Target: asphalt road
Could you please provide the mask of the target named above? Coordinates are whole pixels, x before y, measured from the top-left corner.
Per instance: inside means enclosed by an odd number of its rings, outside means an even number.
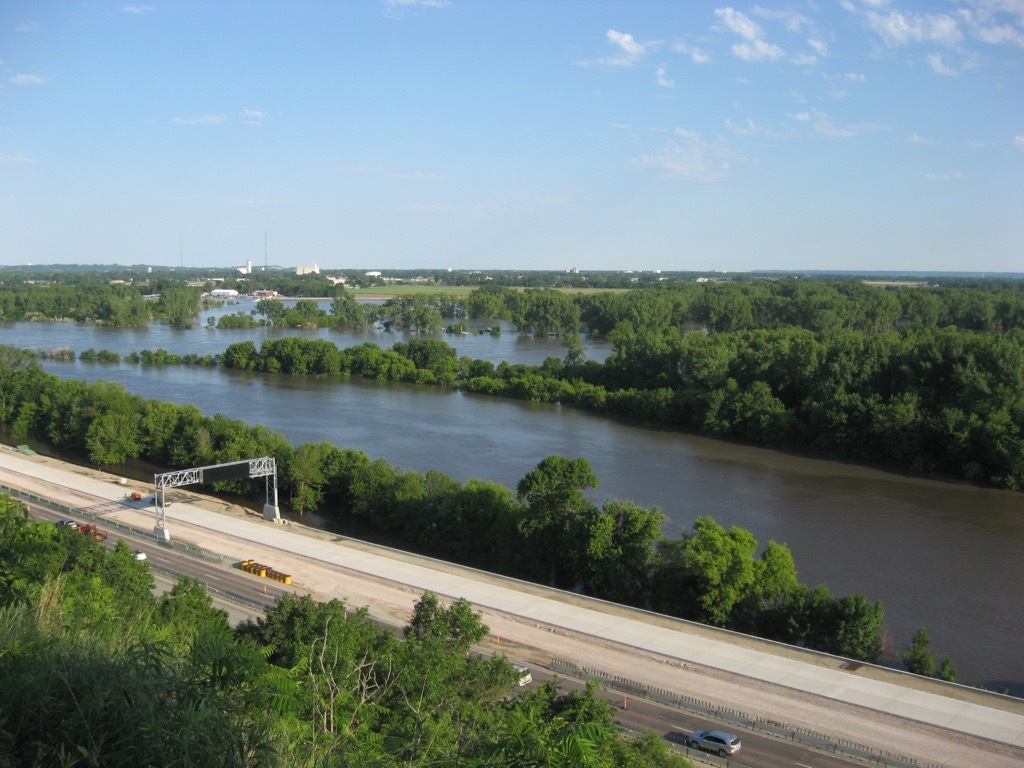
[[[741,737],[743,746],[740,752],[726,760],[681,746],[686,736],[696,730],[723,726],[683,711],[640,698],[636,698],[603,689],[598,695],[616,709],[616,721],[621,727],[637,733],[651,731],[670,741],[678,751],[696,760],[714,765],[746,766],[764,768],[847,768],[855,763],[839,756],[811,749],[803,745],[729,727]],[[109,534],[104,543],[112,548],[120,539],[133,549],[145,552],[160,591],[168,591],[179,576],[195,577],[206,585],[216,606],[227,611],[232,625],[261,614],[260,606],[269,606],[286,593],[303,594],[303,590],[256,577],[236,567],[211,562],[162,544],[143,534],[135,536],[129,532],[104,529],[101,521],[97,526]],[[36,519],[55,522],[66,517],[65,513],[51,510],[36,502],[31,505],[31,513]],[[585,682],[558,675],[559,691],[583,690]],[[533,682],[527,687],[536,687],[555,677],[543,670],[533,669]],[[103,511],[90,509],[94,513]]]

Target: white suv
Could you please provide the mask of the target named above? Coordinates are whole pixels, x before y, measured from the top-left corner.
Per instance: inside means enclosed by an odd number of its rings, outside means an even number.
[[[715,753],[721,757],[734,754],[740,750],[741,744],[738,736],[718,730],[703,730],[692,733],[687,742],[688,746]]]

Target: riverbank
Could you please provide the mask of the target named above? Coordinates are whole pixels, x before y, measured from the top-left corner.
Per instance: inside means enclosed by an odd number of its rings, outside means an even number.
[[[601,482],[591,500],[626,499],[664,513],[663,533],[674,540],[701,515],[751,531],[759,542],[777,541],[790,547],[803,584],[827,586],[833,595],[860,594],[885,606],[886,664],[894,664],[919,627],[927,628],[937,660],[950,657],[961,682],[1024,697],[1024,662],[1018,650],[1024,619],[1019,612],[1006,610],[1005,595],[1024,593],[1024,563],[1018,555],[1024,536],[1024,495],[906,476],[875,469],[623,424],[562,407],[470,395],[427,387],[217,371],[195,366],[105,364],[79,361],[41,361],[47,371],[72,380],[117,382],[142,398],[193,405],[210,417],[218,413],[279,432],[293,445],[326,440],[338,446],[355,449],[407,471],[439,471],[463,483],[474,477],[511,487],[549,455],[587,458]],[[5,334],[27,348],[62,346],[127,351],[161,348],[173,353],[221,353],[229,344],[250,339],[256,343],[298,334],[265,328],[254,331],[175,330],[159,325],[143,331],[112,331],[89,327],[24,323],[5,327]],[[460,356],[537,364],[547,357],[565,353],[556,340],[503,335],[455,335],[449,340]],[[385,345],[414,335],[317,330],[299,334],[350,347],[372,340]]]

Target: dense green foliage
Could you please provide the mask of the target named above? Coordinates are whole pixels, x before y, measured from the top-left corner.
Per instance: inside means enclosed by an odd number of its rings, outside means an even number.
[[[566,360],[551,358],[540,367],[457,358],[454,349],[441,340],[415,339],[382,349],[369,341],[343,350],[324,339],[287,338],[265,342],[258,351],[251,341],[231,345],[220,358],[224,367],[299,375],[355,375],[373,379],[454,386],[473,393],[564,404],[707,435],[955,478],[1017,490],[1024,489],[1024,330],[988,334],[949,327],[870,332],[835,327],[817,332],[793,326],[711,333],[637,329],[620,320],[609,334],[614,349],[603,364],[583,360],[576,337],[568,336]]]
[[[306,597],[285,596],[261,618],[232,629],[198,582],[182,577],[169,593],[153,597],[154,577],[122,542],[110,551],[79,533],[31,521],[21,503],[0,495],[0,711],[0,766],[76,766],[286,767],[489,766],[593,766],[597,768],[682,768],[687,765],[655,737],[625,738],[614,727],[611,705],[598,699],[594,689],[560,696],[553,683],[513,697],[518,675],[505,657],[482,657],[468,651],[488,633],[478,614],[463,599],[445,607],[434,594],[424,593],[401,636],[371,621],[365,609],[350,610],[338,599],[321,605]]]
[[[955,682],[956,672],[949,658],[945,658],[936,673],[935,661],[930,648],[931,641],[926,629],[922,627],[915,632],[910,647],[903,653],[903,662],[909,672],[924,676],[936,676],[948,682]]]
[[[262,456],[276,457],[279,490],[297,511],[316,509],[340,529],[356,520],[408,549],[473,567],[580,591],[607,599],[871,661],[882,651],[883,607],[859,597],[834,599],[823,586],[812,589],[799,584],[789,549],[771,541],[761,555],[751,534],[736,528],[727,533],[711,519],[701,518],[678,541],[662,538],[660,511],[613,498],[596,505],[584,495],[599,483],[586,459],[546,458],[512,490],[495,483],[472,478],[464,485],[439,472],[403,472],[381,460],[373,461],[364,453],[323,442],[292,447],[280,434],[219,415],[207,417],[196,408],[142,399],[109,382],[86,383],[46,374],[26,354],[0,346],[0,423],[8,424],[14,436],[35,436],[66,452],[85,451],[94,463],[115,466],[133,457],[171,468],[212,465]],[[416,357],[439,367],[452,359],[430,339],[410,344]],[[260,480],[233,480],[215,484],[215,490],[257,497],[263,490]],[[410,358],[391,353],[413,368]]]
[[[79,282],[27,282],[15,285],[0,286],[0,320],[13,321],[27,320],[90,323],[118,327],[133,327],[144,326],[154,318],[163,319],[174,328],[189,328],[199,308],[201,289],[187,286],[179,281],[144,281],[136,283],[116,282],[109,283],[94,281]]]
[[[715,436],[952,477],[1024,490],[1024,292],[1016,281],[970,283],[956,287],[879,288],[848,281],[771,280],[728,283],[666,283],[626,292],[572,295],[541,288],[522,291],[490,282],[459,301],[441,294],[398,298],[371,312],[339,289],[328,313],[309,300],[289,307],[274,301],[260,302],[257,313],[270,323],[359,327],[375,321],[396,328],[437,331],[443,317],[508,318],[523,332],[562,334],[567,356],[534,367],[460,358],[440,339],[416,337],[385,350],[369,342],[342,350],[323,339],[287,338],[234,344],[216,358],[143,351],[124,359],[145,364],[189,363],[295,375],[344,376],[459,387],[472,392],[565,404]],[[187,407],[141,400],[103,381],[92,385],[49,377],[16,350],[0,350],[0,419],[16,435],[32,435],[66,451],[85,451],[94,463],[116,465],[135,457],[176,469],[272,454],[278,461],[281,489],[297,511],[317,509],[340,526],[356,518],[417,552],[856,658],[875,659],[881,650],[883,608],[861,596],[833,598],[826,588],[801,585],[787,548],[770,541],[762,553],[749,533],[700,519],[677,540],[660,537],[660,513],[620,499],[593,505],[585,494],[598,483],[585,461],[548,457],[515,490],[474,479],[462,485],[438,472],[403,472],[358,452],[323,443],[293,447],[277,434]],[[610,338],[614,349],[604,363],[586,361],[577,331]],[[245,494],[259,491],[249,481],[231,481],[217,489]],[[88,351],[82,357],[114,361],[110,353]]]

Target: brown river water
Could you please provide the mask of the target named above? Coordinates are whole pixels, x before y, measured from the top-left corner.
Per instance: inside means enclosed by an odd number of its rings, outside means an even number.
[[[45,362],[46,369],[66,378],[115,380],[142,397],[196,405],[209,414],[219,413],[280,432],[294,444],[319,440],[358,449],[406,470],[439,470],[462,482],[474,476],[513,486],[545,456],[585,457],[601,481],[593,499],[619,498],[662,509],[665,535],[676,537],[699,516],[711,516],[723,525],[749,529],[762,544],[772,539],[790,546],[803,583],[824,584],[836,595],[859,593],[884,604],[888,625],[886,664],[908,644],[917,627],[927,627],[936,661],[950,656],[960,682],[1024,696],[1024,494],[993,490],[633,426],[560,407],[481,397],[427,387],[258,375],[181,366],[158,368],[126,364],[103,364]],[[231,343],[297,332],[173,330],[158,326],[136,332],[66,325],[18,323],[0,326],[0,343],[33,350],[67,346],[79,353],[89,347],[122,353],[161,348],[174,352],[220,353]],[[557,339],[532,339],[507,333],[499,335],[440,336],[469,357],[532,364],[565,354]],[[397,334],[319,332],[307,332],[345,346],[369,340],[385,348],[404,337]],[[593,344],[587,353],[601,360],[608,348]]]

